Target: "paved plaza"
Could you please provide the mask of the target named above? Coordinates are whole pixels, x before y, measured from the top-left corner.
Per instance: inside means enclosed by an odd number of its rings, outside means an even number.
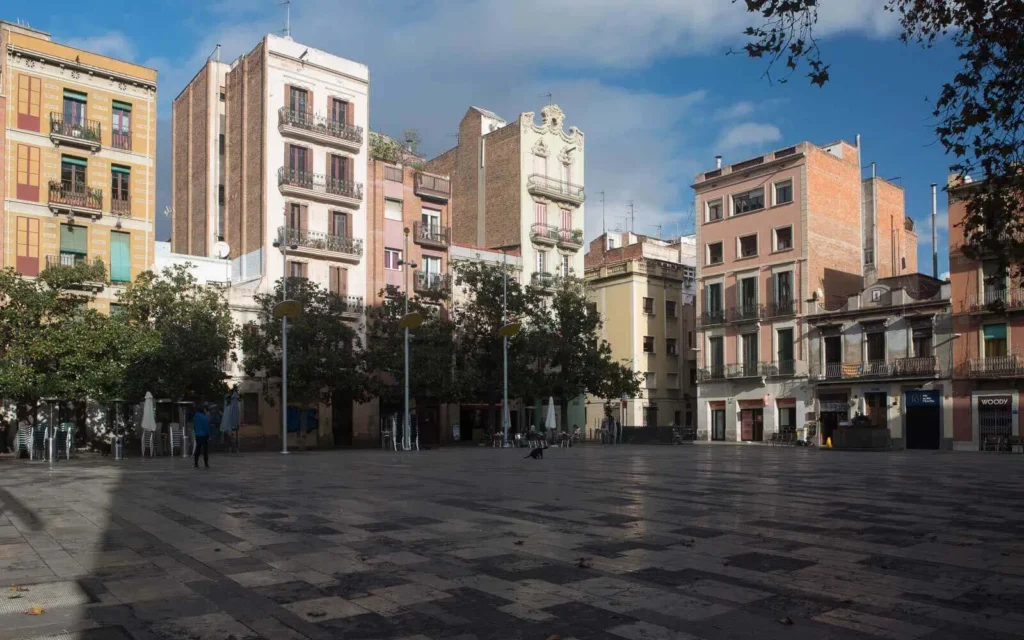
[[[187,638],[192,640],[411,639],[646,639],[1006,639],[1024,637],[1024,456],[938,452],[848,453],[758,446],[592,447],[547,450],[544,460],[526,460],[522,451],[464,448],[403,454],[368,451],[215,455],[210,470],[192,470],[189,460],[84,458],[56,464],[0,460],[0,639],[47,639],[102,640]]]

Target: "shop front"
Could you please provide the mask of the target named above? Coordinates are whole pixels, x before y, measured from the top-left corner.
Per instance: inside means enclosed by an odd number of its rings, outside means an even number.
[[[975,401],[977,431],[979,438],[979,446],[984,448],[986,440],[995,440],[1008,438],[1013,435],[1018,435],[1014,419],[1017,412],[1016,405],[1016,392],[1008,392],[1006,393],[976,394]]]
[[[917,389],[904,391],[905,423],[905,445],[907,449],[940,449],[942,440],[942,399],[940,390],[925,390]]]
[[[763,399],[761,400],[739,400],[740,420],[740,430],[741,440],[745,442],[760,442],[764,440],[763,434],[764,430],[764,409],[765,403]]]
[[[840,426],[845,426],[849,421],[849,404],[848,395],[844,393],[831,393],[829,394],[820,394],[818,398],[819,402],[819,424],[820,444],[824,444]]]

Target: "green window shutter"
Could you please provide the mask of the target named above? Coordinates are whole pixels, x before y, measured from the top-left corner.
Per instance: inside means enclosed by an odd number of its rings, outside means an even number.
[[[83,103],[87,101],[87,94],[80,92],[67,89],[63,89],[63,95],[65,99],[75,100]]]
[[[130,167],[118,165],[112,165],[111,168],[112,172],[128,174],[132,173]]]
[[[111,282],[129,282],[131,274],[130,261],[130,234],[126,232],[111,231],[110,276]]]
[[[85,167],[88,165],[87,160],[76,156],[62,155],[61,158],[62,163],[72,164]]]
[[[83,226],[75,226],[67,224],[61,224],[60,229],[60,251],[63,253],[73,253],[83,255],[87,255],[87,228]]]
[[[987,340],[1002,339],[1006,339],[1006,334],[1007,332],[1005,323],[998,325],[986,325],[984,328],[984,338]]]
[[[112,101],[112,108],[117,109],[124,111],[131,112],[132,108],[131,104],[115,100]]]

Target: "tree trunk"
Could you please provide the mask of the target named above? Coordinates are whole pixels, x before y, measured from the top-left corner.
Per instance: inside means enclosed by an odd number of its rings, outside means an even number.
[[[306,437],[307,413],[303,407],[305,406],[300,404],[300,408],[299,442],[301,451],[306,451]]]
[[[560,404],[561,422],[558,426],[558,431],[564,431],[568,433],[571,433],[568,423],[568,400],[564,397],[560,397]]]

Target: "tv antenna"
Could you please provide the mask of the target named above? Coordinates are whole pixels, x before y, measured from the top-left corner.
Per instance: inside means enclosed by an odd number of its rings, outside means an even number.
[[[630,232],[635,234],[635,214],[634,203],[631,199],[629,202]]]
[[[603,190],[598,193],[601,197],[602,211],[602,233],[605,234],[607,233],[605,218],[605,191]]]
[[[662,239],[663,228],[663,224],[652,224],[648,226],[656,229],[658,233],[658,239]]]
[[[285,27],[282,32],[285,38],[291,38],[290,17],[290,8],[291,0],[285,0],[282,2],[278,3],[278,6],[286,6],[286,18]]]
[[[547,104],[549,105],[553,104],[553,95],[551,92],[547,92],[549,93],[541,94],[541,97],[545,97],[549,100]]]

